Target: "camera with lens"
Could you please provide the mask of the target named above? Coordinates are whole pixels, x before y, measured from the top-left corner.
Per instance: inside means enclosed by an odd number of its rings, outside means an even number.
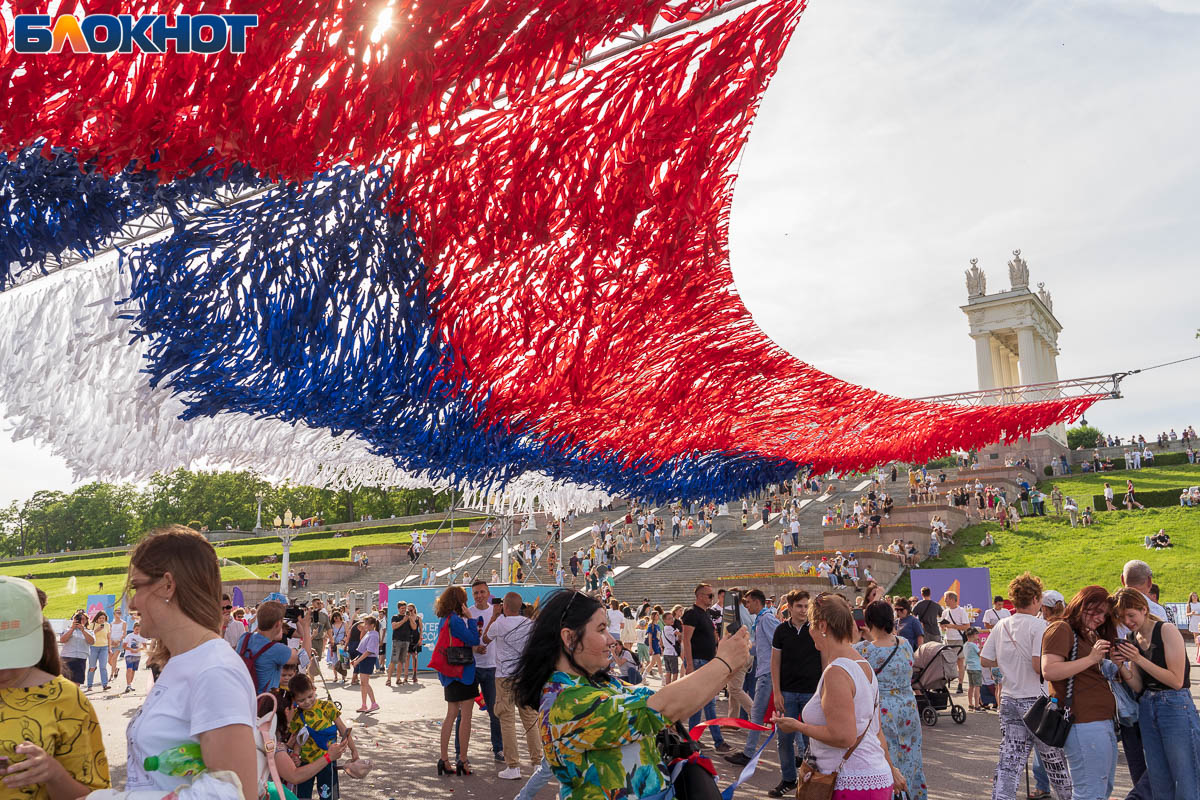
[[[73,617],[73,622],[77,624],[85,624],[86,620],[85,614],[83,612],[79,612]]]
[[[307,601],[299,603],[291,604],[285,608],[284,617],[285,619],[294,623],[307,611]]]

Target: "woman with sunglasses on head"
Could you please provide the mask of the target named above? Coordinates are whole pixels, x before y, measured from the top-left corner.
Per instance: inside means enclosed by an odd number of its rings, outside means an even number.
[[[466,590],[460,585],[450,585],[438,598],[435,604],[435,613],[439,618],[438,639],[430,665],[436,670],[443,687],[447,710],[440,732],[440,758],[437,765],[438,775],[471,775],[468,756],[474,700],[479,694],[479,685],[476,679],[474,660],[466,664],[450,665],[445,651],[449,648],[473,648],[480,645],[479,629],[469,614]],[[461,715],[461,723],[458,727],[457,751],[462,755],[457,763],[451,762],[448,755],[450,739],[455,730],[455,722]]]
[[[540,709],[539,719],[545,755],[566,800],[606,800],[617,796],[631,800],[660,793],[668,787],[656,741],[657,732],[676,721],[689,718],[722,689],[731,674],[749,663],[749,638],[746,629],[720,641],[715,658],[656,692],[644,687],[629,687],[608,674],[611,639],[605,608],[597,599],[573,590],[561,590],[542,603],[517,671],[516,698],[521,705]]]
[[[1069,707],[1072,724],[1063,748],[1067,761],[1073,788],[1072,800],[1108,800],[1113,790],[1117,757],[1117,741],[1113,721],[1116,714],[1116,701],[1100,665],[1108,655],[1116,633],[1111,600],[1105,587],[1094,585],[1082,588],[1066,607],[1065,617],[1051,624],[1043,635],[1041,662],[1042,674],[1050,686],[1050,694],[1064,711]]]
[[[152,532],[140,540],[130,555],[128,609],[139,615],[142,635],[155,641],[149,660],[162,665],[156,684],[127,729],[127,791],[147,789],[173,791],[190,780],[144,769],[144,759],[193,741],[199,745],[207,774],[225,772],[236,774],[241,789],[228,782],[211,781],[212,797],[247,798],[260,796],[265,788],[265,778],[260,782],[253,726],[256,721],[256,693],[245,663],[220,636],[222,615],[219,566],[214,548],[203,536],[189,528],[172,526]]]
[[[818,771],[825,774],[838,772],[832,800],[891,800],[895,792],[908,790],[905,777],[890,761],[887,742],[881,729],[879,709],[879,686],[873,667],[854,647],[857,631],[852,609],[843,597],[823,592],[809,605],[809,619],[813,642],[825,665],[816,692],[803,708],[799,720],[778,714],[772,720],[781,732],[805,734],[809,740],[809,752]]]
[[[1155,800],[1182,800],[1200,797],[1200,723],[1190,689],[1190,668],[1182,635],[1176,626],[1165,622],[1150,612],[1146,598],[1137,589],[1123,588],[1115,596],[1115,610],[1121,621],[1130,631],[1128,638],[1115,643],[1113,659],[1120,667],[1120,676],[1136,694],[1140,692],[1138,724],[1152,793]]]

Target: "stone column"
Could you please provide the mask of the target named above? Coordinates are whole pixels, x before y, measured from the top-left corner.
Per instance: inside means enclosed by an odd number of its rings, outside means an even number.
[[[992,337],[987,333],[982,334],[971,334],[975,342],[977,365],[977,375],[980,390],[987,390],[995,388],[991,341]]]
[[[1042,366],[1040,356],[1040,343],[1032,326],[1028,326],[1018,329],[1018,354],[1020,365],[1020,370],[1024,384],[1040,383],[1044,381]]]
[[[989,341],[991,358],[993,369],[993,386],[999,388],[1006,385],[1006,378],[1004,366],[1004,350],[998,341],[995,337],[991,337]]]

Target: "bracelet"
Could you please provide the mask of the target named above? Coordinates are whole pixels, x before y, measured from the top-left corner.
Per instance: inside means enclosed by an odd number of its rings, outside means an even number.
[[[327,764],[331,764],[333,762],[332,761],[328,753],[324,753],[323,756]]]
[[[719,656],[714,656],[714,660],[720,661],[726,666],[730,673],[734,671],[733,669],[726,660]]]

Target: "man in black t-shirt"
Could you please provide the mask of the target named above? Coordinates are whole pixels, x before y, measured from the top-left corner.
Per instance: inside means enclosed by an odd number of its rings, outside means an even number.
[[[808,618],[809,592],[796,589],[785,596],[789,619],[775,629],[772,640],[771,673],[775,712],[798,719],[802,709],[816,691],[822,670],[821,655],[816,648],[809,630]],[[778,786],[768,792],[770,797],[782,797],[795,792],[797,779],[797,760],[807,748],[807,738],[801,735],[779,733],[778,746],[782,780]]]
[[[942,609],[940,605],[931,599],[931,588],[922,586],[921,592],[922,598],[913,609],[912,613],[921,623],[924,630],[925,642],[931,641],[942,642],[942,634],[939,622],[942,614]]]
[[[683,628],[680,642],[683,670],[687,674],[701,667],[715,657],[717,642],[716,630],[708,608],[713,604],[715,595],[710,584],[702,583],[695,588],[695,604],[682,615]],[[713,726],[707,728],[711,733],[717,752],[728,752],[733,749],[723,738],[719,727]],[[709,720],[717,718],[714,696],[702,708],[705,719]],[[701,712],[697,711],[691,718],[688,725],[689,729],[700,723]]]
[[[398,613],[391,618],[392,629],[390,646],[388,654],[388,665],[385,686],[391,686],[394,672],[398,683],[402,684],[406,682],[408,669],[408,656],[411,640],[412,625],[406,604],[398,604]]]

